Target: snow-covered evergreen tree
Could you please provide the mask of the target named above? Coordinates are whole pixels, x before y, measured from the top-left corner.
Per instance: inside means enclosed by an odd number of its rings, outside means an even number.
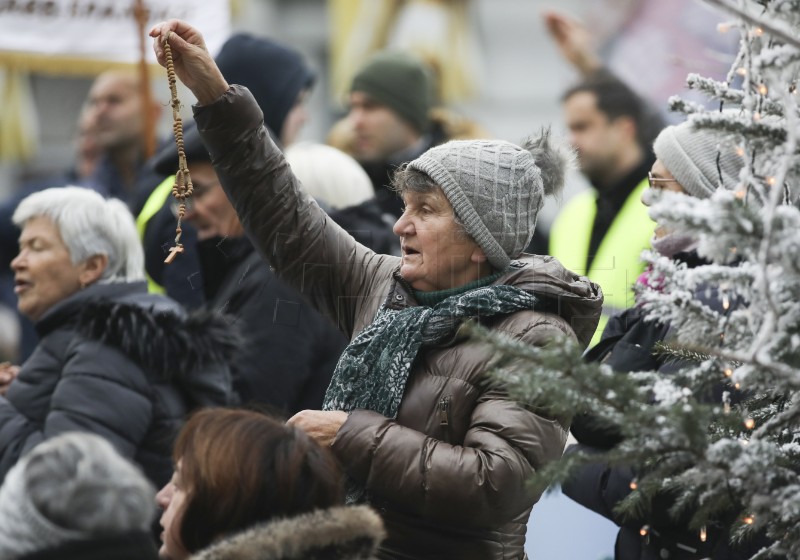
[[[646,512],[655,493],[670,490],[677,495],[673,513],[692,512],[692,528],[703,534],[708,523],[728,523],[733,540],[746,539],[755,532],[765,532],[772,544],[753,558],[785,557],[800,558],[800,210],[797,203],[800,192],[800,0],[706,0],[728,12],[734,21],[720,24],[720,32],[741,33],[741,48],[724,83],[691,74],[687,80],[692,88],[705,92],[714,103],[711,109],[672,98],[672,108],[686,113],[695,126],[716,131],[720,152],[733,151],[746,162],[736,190],[720,190],[706,200],[666,192],[650,212],[655,220],[698,238],[698,253],[711,264],[690,268],[653,253],[645,255],[665,289],[643,291],[637,299],[653,319],[670,322],[674,336],[661,351],[684,365],[671,376],[650,372],[619,375],[604,366],[584,363],[573,344],[556,344],[538,351],[498,337],[490,337],[500,356],[494,373],[516,399],[560,417],[585,409],[623,429],[624,441],[604,456],[611,463],[634,465],[639,473],[634,492],[618,507],[634,515]],[[571,454],[538,475],[537,484],[548,484],[564,479],[570,470],[589,459]],[[721,302],[719,312],[707,307],[695,295],[704,288]],[[503,364],[522,359],[531,365],[525,375],[513,375]],[[711,386],[726,388],[717,402],[703,397]]]

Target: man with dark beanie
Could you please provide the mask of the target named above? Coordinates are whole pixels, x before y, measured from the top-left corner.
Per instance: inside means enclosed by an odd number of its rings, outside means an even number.
[[[389,188],[394,171],[403,164],[413,160],[430,148],[451,140],[485,138],[489,136],[485,130],[473,121],[442,106],[436,105],[435,78],[421,60],[410,54],[399,51],[382,51],[371,57],[352,79],[349,99],[350,109],[348,115],[333,126],[328,137],[328,143],[352,156],[361,163],[371,180],[379,203],[387,221],[394,222],[402,212],[400,197]]]
[[[372,181],[382,210],[396,218],[403,212],[400,198],[388,188],[394,170],[400,165],[414,159],[431,147],[445,140],[441,133],[435,136],[430,132],[431,122],[428,115],[432,102],[432,80],[429,72],[422,62],[410,54],[397,51],[384,51],[373,56],[353,78],[349,100],[350,108],[348,119],[353,135],[351,153],[362,165]]]

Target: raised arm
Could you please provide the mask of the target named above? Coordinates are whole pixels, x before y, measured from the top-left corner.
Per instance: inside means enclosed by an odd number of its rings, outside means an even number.
[[[176,20],[154,26],[151,34],[155,39],[155,50],[160,63],[164,64],[163,37],[167,37],[171,48],[176,74],[197,97],[200,105],[195,108],[195,118],[220,180],[252,241],[281,277],[307,297],[321,311],[335,320],[348,336],[353,335],[354,321],[362,306],[378,307],[375,298],[386,294],[373,294],[372,285],[392,273],[398,266],[398,259],[376,254],[358,243],[330,219],[302,189],[280,150],[273,143],[263,124],[263,115],[247,88],[227,84],[206,49],[201,35],[191,26]]]

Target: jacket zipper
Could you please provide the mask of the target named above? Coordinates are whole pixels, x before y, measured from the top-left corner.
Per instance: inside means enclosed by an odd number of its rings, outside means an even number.
[[[437,406],[438,418],[440,423],[440,427],[444,430],[445,435],[449,437],[450,433],[451,405],[452,395],[447,395],[440,399]]]

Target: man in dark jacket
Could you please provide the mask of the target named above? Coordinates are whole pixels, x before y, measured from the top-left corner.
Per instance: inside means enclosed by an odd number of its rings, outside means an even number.
[[[302,409],[319,407],[346,340],[333,324],[318,313],[294,290],[277,277],[255,249],[245,234],[236,212],[224,192],[196,128],[192,128],[185,134],[185,151],[194,184],[194,192],[186,218],[196,228],[198,240],[196,247],[200,263],[206,309],[224,312],[244,336],[242,347],[232,361],[235,388],[243,403],[266,405],[279,414],[293,414]],[[155,168],[166,175],[177,171],[178,156],[176,147],[170,146],[156,156]]]

